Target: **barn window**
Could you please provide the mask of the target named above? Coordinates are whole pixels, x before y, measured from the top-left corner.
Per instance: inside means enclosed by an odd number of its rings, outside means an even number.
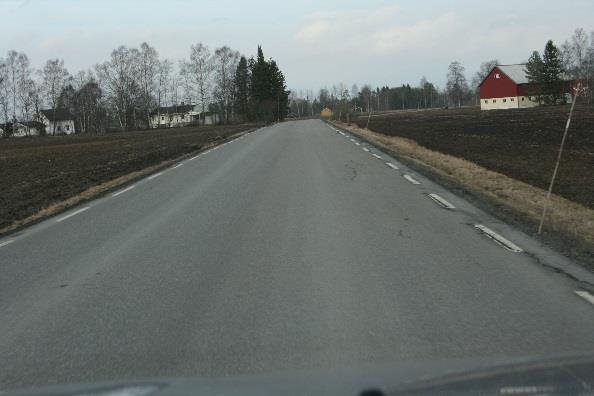
[[[164,121],[165,119],[164,115],[163,117],[162,115],[161,120]]]
[[[181,119],[184,119],[185,117],[185,116],[183,113],[181,116]]]
[[[500,79],[500,75],[498,72],[496,75],[495,73],[495,78],[498,79]]]
[[[496,99],[493,99],[493,103],[496,103],[497,102]]]
[[[504,103],[507,102],[507,99],[504,98],[503,101]]]
[[[521,100],[524,101],[525,99],[523,96]]]
[[[487,104],[488,104],[488,100],[484,100],[484,103]]]
[[[66,130],[69,131],[70,127],[69,129],[69,125],[66,125]]]
[[[510,98],[510,101],[513,102],[514,102],[514,98]]]

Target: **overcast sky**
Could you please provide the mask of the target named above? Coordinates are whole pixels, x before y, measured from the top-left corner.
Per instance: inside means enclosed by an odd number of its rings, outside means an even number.
[[[518,63],[526,60],[532,50],[542,50],[547,39],[560,43],[570,37],[575,27],[583,27],[589,32],[594,30],[594,0],[453,1],[420,0],[412,1],[346,0],[288,1],[169,0],[0,0],[0,57],[11,49],[27,52],[34,67],[39,67],[49,58],[62,58],[72,73],[107,59],[111,51],[119,45],[136,46],[145,41],[156,48],[161,56],[177,60],[187,56],[190,44],[201,41],[212,49],[225,44],[248,56],[255,54],[258,43],[262,45],[266,57],[273,57],[284,72],[290,89],[315,89],[341,82],[347,84],[398,85],[405,83],[417,84],[422,75],[443,87],[448,64],[454,59],[463,63],[470,78],[482,61],[495,58],[504,63]]]

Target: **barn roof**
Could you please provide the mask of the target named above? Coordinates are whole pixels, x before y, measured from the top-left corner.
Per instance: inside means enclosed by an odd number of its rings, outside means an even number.
[[[526,72],[525,67],[526,69],[526,64],[515,64],[511,65],[497,65],[496,67],[509,77],[513,81],[517,84],[527,84],[529,83]]]

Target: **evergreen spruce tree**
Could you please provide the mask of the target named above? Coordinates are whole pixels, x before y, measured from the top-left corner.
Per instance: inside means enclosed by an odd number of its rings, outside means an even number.
[[[549,40],[546,45],[543,56],[542,83],[547,102],[555,104],[562,100],[564,101],[563,88],[563,82],[561,77],[563,70],[560,52],[557,47],[553,44],[552,40]]]
[[[250,93],[249,90],[249,79],[250,79],[247,59],[242,56],[238,64],[235,74],[234,82],[235,88],[235,106],[236,112],[243,120],[247,120],[249,118],[248,109],[248,102]]]
[[[543,73],[544,65],[541,57],[538,51],[534,51],[527,62],[525,71],[526,71],[527,78],[530,84],[528,87],[528,95],[536,97],[539,103],[541,103],[543,98]]]

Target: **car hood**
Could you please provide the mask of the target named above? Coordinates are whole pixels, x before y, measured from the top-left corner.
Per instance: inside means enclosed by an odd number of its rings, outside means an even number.
[[[288,372],[273,374],[215,378],[178,378],[146,379],[60,386],[4,392],[0,392],[1,396],[46,395],[123,396],[243,395],[384,395],[466,395],[482,395],[589,394],[594,394],[594,354],[574,356],[536,357],[508,359],[461,359],[374,366],[318,371]]]

